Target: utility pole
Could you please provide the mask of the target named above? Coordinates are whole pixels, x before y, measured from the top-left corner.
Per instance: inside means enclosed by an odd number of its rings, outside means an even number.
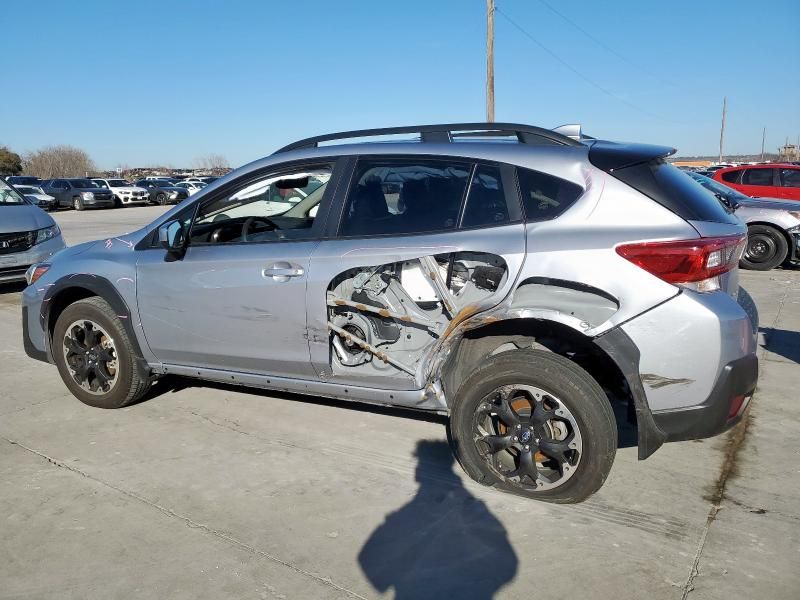
[[[762,134],[761,158],[761,162],[764,162],[765,148],[765,133],[766,129],[764,127]]]
[[[487,28],[486,51],[486,82],[487,122],[494,122],[494,24],[495,0],[487,0]]]
[[[722,163],[724,133],[726,117],[726,97],[724,97],[723,102],[722,116],[720,137],[719,146],[719,163]]]

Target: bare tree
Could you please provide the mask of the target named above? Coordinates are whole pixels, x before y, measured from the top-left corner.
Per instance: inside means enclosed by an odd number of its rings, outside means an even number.
[[[196,157],[193,162],[194,167],[197,169],[218,170],[229,169],[229,163],[226,157],[220,154],[211,153],[204,156]]]
[[[96,170],[94,162],[84,150],[68,145],[60,145],[56,146],[49,146],[27,154],[24,158],[24,173],[45,179],[61,177],[78,177],[85,176],[87,172],[92,172]]]

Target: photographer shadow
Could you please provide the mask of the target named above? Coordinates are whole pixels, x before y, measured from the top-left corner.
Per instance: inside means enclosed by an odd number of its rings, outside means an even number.
[[[382,594],[393,587],[397,600],[452,597],[462,599],[492,599],[497,591],[514,578],[519,563],[504,527],[485,505],[468,491],[453,470],[454,459],[448,444],[443,441],[422,440],[418,443],[416,453],[417,460],[416,479],[420,486],[416,495],[409,503],[387,516],[384,522],[372,533],[359,554],[359,564],[372,585]]]

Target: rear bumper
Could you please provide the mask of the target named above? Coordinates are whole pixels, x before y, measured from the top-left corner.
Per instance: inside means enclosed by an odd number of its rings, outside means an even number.
[[[594,339],[618,366],[628,384],[635,407],[638,433],[639,459],[646,459],[665,442],[703,438],[720,434],[739,421],[755,389],[758,376],[755,336],[751,318],[738,302],[723,292],[700,294],[685,291],[679,295],[621,326]]]
[[[739,422],[755,390],[758,377],[758,361],[756,355],[747,355],[725,365],[709,397],[701,404],[687,408],[659,411],[653,411],[652,415],[656,425],[666,436],[665,441],[678,441],[711,437],[724,432]]]

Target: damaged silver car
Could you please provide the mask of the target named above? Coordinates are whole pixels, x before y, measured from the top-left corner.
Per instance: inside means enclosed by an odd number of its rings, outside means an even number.
[[[647,458],[665,442],[714,436],[739,421],[755,388],[758,372],[752,323],[738,302],[738,263],[746,241],[746,227],[708,193],[664,160],[673,148],[599,141],[583,135],[577,125],[551,130],[518,124],[470,123],[355,131],[303,139],[222,178],[137,232],[68,248],[48,263],[32,266],[23,298],[24,345],[29,356],[55,364],[68,389],[83,403],[115,409],[140,399],[154,380],[166,374],[449,414],[449,439],[462,468],[476,481],[528,497],[555,502],[579,502],[599,489],[610,472],[618,444],[618,431],[628,420],[636,427],[639,458]],[[384,134],[392,143],[373,141]]]

